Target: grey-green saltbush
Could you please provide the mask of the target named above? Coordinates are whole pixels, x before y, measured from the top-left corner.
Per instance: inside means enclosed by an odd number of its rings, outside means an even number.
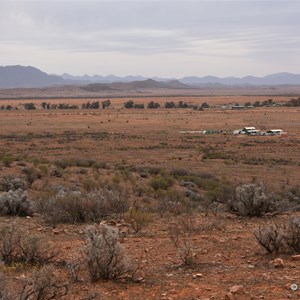
[[[130,259],[127,255],[123,246],[119,241],[118,229],[114,227],[104,224],[89,226],[86,231],[85,240],[85,246],[84,250],[86,257],[87,266],[92,280],[95,281],[101,279],[115,279],[131,271],[133,265]]]
[[[27,216],[32,216],[31,202],[28,198],[28,197],[27,193],[22,190],[18,190],[14,191],[10,190],[10,191],[4,193],[0,195],[0,216],[7,215],[20,216],[22,217]]]

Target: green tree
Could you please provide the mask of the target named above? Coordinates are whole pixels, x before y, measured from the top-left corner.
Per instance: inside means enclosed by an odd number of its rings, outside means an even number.
[[[124,106],[125,108],[130,109],[134,107],[134,101],[132,100],[130,100],[126,102],[125,101]]]

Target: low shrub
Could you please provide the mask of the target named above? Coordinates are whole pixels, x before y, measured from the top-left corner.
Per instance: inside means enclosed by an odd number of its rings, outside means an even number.
[[[91,192],[79,193],[81,192],[66,192],[60,191],[55,195],[45,199],[40,198],[37,202],[37,210],[42,213],[46,221],[55,226],[59,223],[74,223],[97,222],[104,218],[113,214],[119,216],[127,211],[129,207],[128,199],[124,193],[123,194],[115,190],[98,189]]]
[[[20,189],[25,190],[27,185],[26,182],[25,178],[21,177],[15,177],[10,175],[10,176],[1,177],[0,180],[0,191],[2,191],[7,192],[11,190],[14,191]]]
[[[27,182],[30,188],[31,186],[35,180],[39,179],[43,176],[42,175],[39,170],[36,169],[32,167],[26,167],[21,171],[25,174]]]
[[[300,217],[295,217],[297,218],[293,218],[285,228],[285,232],[284,237],[285,242],[289,248],[293,251],[297,253],[300,253]]]
[[[123,245],[119,242],[118,229],[104,224],[89,226],[86,231],[84,253],[85,251],[86,260],[91,278],[94,282],[100,279],[116,279],[132,270],[132,264],[124,249]]]
[[[228,153],[223,152],[219,152],[214,149],[215,148],[208,147],[203,149],[203,157],[202,155],[203,160],[208,159],[222,159],[224,160],[231,159],[234,157]]]
[[[169,227],[169,237],[177,252],[183,264],[187,266],[191,266],[195,264],[196,260],[195,247],[192,241],[190,234],[191,234],[189,230],[182,224],[180,223],[176,223]]]
[[[66,169],[68,167],[77,167],[88,168],[92,167],[97,168],[107,168],[109,167],[105,164],[107,163],[99,163],[94,160],[90,159],[61,159],[63,160],[58,160],[54,162],[55,166],[56,166],[62,169]]]
[[[169,171],[170,175],[176,178],[180,178],[180,177],[189,175],[190,173],[189,171],[183,168],[176,168]]]
[[[277,225],[279,224],[265,226],[263,227],[259,227],[254,233],[254,235],[261,246],[266,249],[268,253],[289,251],[296,253],[300,253],[300,217],[295,217],[289,221],[287,225]]]
[[[271,225],[263,227],[259,227],[254,233],[254,235],[260,245],[269,253],[279,252],[283,249],[284,245],[284,229],[283,227],[276,224],[272,225]]]
[[[185,213],[191,213],[194,209],[195,211],[196,207],[195,202],[192,201],[185,197],[185,195],[181,192],[174,190],[170,190],[168,191],[161,191],[158,196],[157,212],[162,218],[166,213],[170,214],[179,215]]]
[[[150,180],[150,185],[154,190],[158,190],[161,189],[166,190],[174,184],[174,182],[173,178],[169,176],[164,176],[158,175],[156,176]]]
[[[1,233],[0,238],[0,249],[1,261],[8,265],[14,262],[19,261],[19,254],[21,242],[21,239],[22,235],[20,231],[16,229],[16,227],[12,226],[14,227],[2,227],[0,233]]]
[[[0,300],[6,300],[10,299],[8,295],[8,289],[6,285],[6,278],[4,274],[5,273],[0,272]]]
[[[160,167],[156,166],[131,166],[130,169],[131,172],[138,172],[140,174],[145,174],[156,175],[165,173],[165,170]]]
[[[0,162],[2,162],[5,167],[11,167],[13,163],[16,159],[12,156],[8,155],[0,155]]]
[[[27,216],[32,216],[32,207],[31,202],[28,198],[28,197],[27,193],[21,190],[14,191],[10,190],[11,191],[6,192],[1,195],[0,196],[0,216],[7,215],[24,217]]]
[[[58,253],[46,243],[43,240],[40,236],[36,235],[29,235],[18,229],[14,225],[9,227],[2,227],[0,230],[1,235],[0,238],[0,253],[1,259],[5,264],[9,265],[13,263],[39,264],[39,265],[47,263],[53,259]]]
[[[146,212],[138,209],[136,208],[132,208],[125,217],[126,221],[128,221],[133,229],[135,233],[137,233],[141,231],[150,221],[149,213]]]
[[[68,290],[68,284],[61,281],[60,276],[56,275],[55,270],[53,266],[45,266],[36,270],[30,275],[21,279],[22,290],[18,298],[22,300],[29,299],[45,300],[54,299],[60,299],[67,294]]]
[[[80,269],[81,265],[79,261],[74,261],[70,262],[67,262],[66,265],[66,269],[67,269],[69,274],[71,277],[73,282],[79,282],[81,281],[79,277]]]
[[[275,205],[271,196],[267,195],[266,194],[264,186],[262,184],[258,185],[253,183],[250,184],[245,184],[236,188],[235,195],[229,202],[229,209],[241,216],[254,217],[259,217],[263,215],[268,212],[275,211]]]

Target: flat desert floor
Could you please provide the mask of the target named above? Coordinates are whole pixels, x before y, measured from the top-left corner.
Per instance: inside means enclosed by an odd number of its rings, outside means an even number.
[[[25,167],[36,170],[40,174],[30,182],[28,193],[33,200],[38,199],[47,188],[59,185],[69,187],[75,186],[88,190],[93,188],[85,182],[91,178],[96,187],[116,183],[127,189],[131,205],[137,202],[147,213],[147,223],[136,233],[126,218],[113,221],[126,233],[122,241],[129,255],[139,263],[138,280],[133,281],[123,278],[116,280],[92,282],[83,263],[79,282],[73,282],[62,263],[78,259],[82,261],[83,234],[86,224],[59,224],[53,229],[38,212],[31,218],[0,216],[1,226],[14,224],[29,232],[39,234],[61,251],[54,264],[61,278],[69,282],[69,290],[64,299],[300,299],[300,291],[291,291],[290,286],[294,282],[300,287],[300,261],[292,257],[295,253],[279,253],[267,254],[254,237],[253,232],[261,225],[275,223],[286,223],[290,217],[300,216],[298,212],[288,212],[256,218],[241,217],[226,211],[203,210],[168,212],[161,216],[154,208],[161,195],[149,185],[155,175],[138,172],[147,168],[157,169],[162,176],[171,176],[173,170],[184,170],[192,174],[208,174],[223,184],[235,186],[247,183],[263,183],[270,194],[282,195],[290,190],[299,188],[300,180],[300,108],[264,107],[240,111],[211,108],[200,111],[188,109],[124,109],[121,105],[129,99],[116,98],[112,100],[111,108],[95,110],[34,110],[0,111],[0,153],[2,161],[0,168],[0,176],[22,176]],[[170,240],[168,228],[173,225],[189,223],[189,239],[195,252],[195,264],[188,266],[182,264],[178,252]],[[133,99],[137,103],[146,103],[152,100],[160,102],[183,100],[190,103],[199,104],[206,102],[210,105],[261,100],[267,99],[261,96],[208,97],[202,98],[192,97],[171,99],[162,97],[157,99],[139,98]],[[280,136],[262,136],[232,135],[230,131],[252,125],[261,130],[280,128],[288,134]],[[0,266],[11,286],[19,287],[18,278],[29,272],[28,268]],[[91,160],[104,167],[94,168],[69,163],[78,160]],[[173,184],[169,189],[185,193],[179,178],[175,177]],[[223,130],[217,134],[185,133],[181,131],[200,131],[204,130]],[[18,105],[29,100],[0,100],[3,105]],[[62,166],[60,177],[51,174],[51,168]],[[201,187],[197,190],[204,198],[210,190]],[[70,99],[70,103],[80,104],[88,100]],[[282,266],[271,263],[277,259],[282,259]],[[60,103],[56,98],[49,103]],[[39,105],[42,100],[33,100]],[[286,97],[278,97],[279,102]]]

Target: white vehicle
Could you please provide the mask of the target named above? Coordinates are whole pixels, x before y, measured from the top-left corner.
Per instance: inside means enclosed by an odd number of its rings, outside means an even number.
[[[284,134],[283,130],[281,129],[270,129],[272,130],[268,130],[267,133],[269,135],[279,135]]]

